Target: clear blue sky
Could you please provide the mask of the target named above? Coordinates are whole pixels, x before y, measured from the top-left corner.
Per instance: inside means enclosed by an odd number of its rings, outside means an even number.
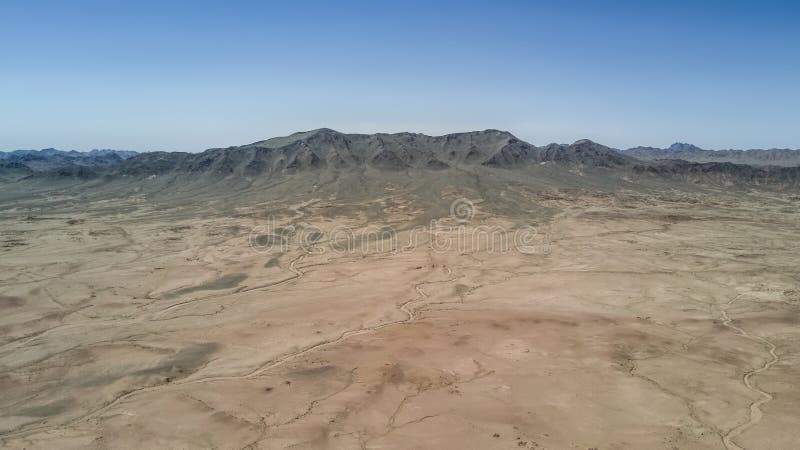
[[[414,131],[435,134],[489,128],[505,129],[535,144],[590,139],[621,148],[637,145],[665,146],[679,139],[708,148],[800,147],[800,2],[671,1],[459,2],[416,3],[374,1],[356,2],[150,2],[18,1],[0,1],[0,149],[56,147],[83,150],[101,148],[198,151],[210,147],[234,145],[325,126],[345,132]]]

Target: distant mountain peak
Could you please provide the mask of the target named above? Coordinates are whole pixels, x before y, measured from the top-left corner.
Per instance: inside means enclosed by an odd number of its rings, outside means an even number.
[[[515,137],[512,133],[506,130],[492,129],[486,129],[482,131],[476,131],[472,133],[494,134],[501,135],[505,135]]]
[[[692,144],[686,143],[676,142],[671,145],[668,149],[674,152],[691,152],[702,151],[702,149]]]
[[[334,130],[330,128],[322,127],[324,128],[320,128],[311,130],[305,132],[293,133],[296,134],[303,134],[309,136],[311,136],[319,134],[345,134],[338,131]]]
[[[470,135],[493,136],[509,139],[520,140],[514,135],[509,131],[494,129],[485,129],[487,130],[469,132],[461,133],[459,134]]]

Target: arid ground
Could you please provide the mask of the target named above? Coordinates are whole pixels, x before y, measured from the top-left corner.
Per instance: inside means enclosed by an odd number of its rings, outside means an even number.
[[[475,246],[445,248],[431,240],[456,233],[458,222],[444,215],[412,240],[411,222],[424,213],[403,195],[381,198],[364,207],[382,211],[382,224],[335,200],[319,197],[280,205],[255,203],[230,214],[200,214],[152,205],[142,198],[99,200],[41,215],[7,207],[0,215],[0,442],[3,448],[239,448],[634,449],[793,449],[800,443],[800,298],[798,197],[786,194],[594,193],[542,190],[528,199],[549,212],[538,220],[535,252],[503,251],[495,236]],[[359,249],[342,248],[331,233],[348,227],[357,233],[371,226],[396,227],[399,248],[387,247],[379,234],[359,242]],[[486,212],[481,198],[472,198],[476,214],[463,224],[469,232],[481,226],[514,231],[524,222]],[[262,234],[268,215],[279,228]]]

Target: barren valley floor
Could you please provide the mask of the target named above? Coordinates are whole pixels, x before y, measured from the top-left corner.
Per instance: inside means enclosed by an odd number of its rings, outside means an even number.
[[[334,251],[326,238],[335,227],[365,228],[365,217],[325,214],[336,201],[321,199],[281,207],[278,225],[320,230],[310,243],[289,239],[286,248],[252,248],[252,230],[265,224],[264,204],[223,217],[156,208],[141,199],[96,202],[82,212],[63,211],[32,217],[8,208],[0,216],[0,441],[4,448],[238,448],[637,449],[792,449],[800,442],[800,316],[798,200],[788,195],[707,196],[618,194],[556,194],[534,199],[557,213],[538,228],[542,246],[534,255],[483,247],[442,249],[425,239],[402,251]],[[407,223],[414,215],[414,205],[400,197],[375,203],[387,213],[386,225]],[[519,222],[483,213],[479,212],[466,226],[518,227]],[[411,231],[400,228],[400,244]]]

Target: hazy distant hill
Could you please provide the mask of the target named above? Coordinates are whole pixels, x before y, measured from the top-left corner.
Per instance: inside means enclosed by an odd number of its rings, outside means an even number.
[[[0,152],[0,161],[7,163],[15,163],[24,165],[34,171],[44,171],[73,166],[93,167],[98,166],[108,166],[115,165],[138,154],[137,152],[105,149],[97,149],[86,152],[80,152],[73,150],[65,151],[49,148],[40,150],[17,150],[6,152]]]
[[[705,150],[690,144],[676,143],[665,149],[650,147],[636,147],[621,151],[623,154],[646,160],[671,159],[679,159],[692,162],[726,162],[762,166],[774,165],[779,166],[800,166],[800,150],[784,149],[771,149],[763,150],[759,149],[743,150]]]

